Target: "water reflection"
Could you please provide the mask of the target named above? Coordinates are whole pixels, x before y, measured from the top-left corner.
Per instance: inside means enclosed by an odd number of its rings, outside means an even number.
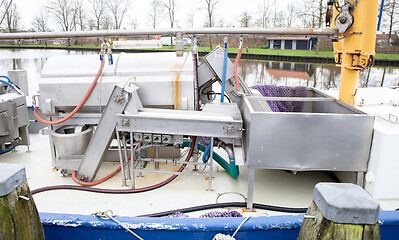
[[[334,65],[308,64],[298,63],[246,60],[241,60],[239,66],[239,73],[249,86],[260,84],[285,85],[292,86],[307,86],[322,89],[338,88],[340,79],[340,69]],[[38,90],[38,82],[42,68],[48,58],[55,55],[75,55],[98,54],[98,52],[73,51],[61,50],[0,50],[0,74],[7,74],[8,70],[22,69],[27,70],[29,85],[29,90],[31,94],[35,94]],[[399,82],[399,69],[395,69],[386,67],[380,67],[363,70],[360,73],[359,87],[397,86]]]
[[[249,86],[260,84],[271,85],[306,86],[321,89],[325,89],[338,88],[340,81],[340,68],[332,65],[293,63],[283,62],[262,61],[240,60],[239,73]],[[386,67],[373,67],[359,72],[360,74],[359,87],[363,88],[367,87],[394,86],[398,86],[399,80],[399,69],[395,69]]]
[[[38,81],[40,77],[41,71],[47,59],[52,56],[59,55],[75,55],[96,54],[96,52],[70,51],[64,50],[0,50],[0,75],[8,75],[8,70],[27,70],[29,93],[31,94],[35,94],[39,91],[38,85]]]

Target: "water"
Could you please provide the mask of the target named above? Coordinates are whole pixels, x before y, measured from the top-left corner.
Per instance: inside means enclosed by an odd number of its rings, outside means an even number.
[[[312,64],[280,62],[263,61],[241,60],[239,67],[239,73],[249,86],[258,84],[265,85],[280,85],[316,87],[314,88],[325,90],[339,87],[340,79],[340,68],[334,65],[320,64]],[[359,88],[374,87],[383,87],[399,86],[399,69],[385,67],[375,67],[360,71],[359,84]]]
[[[310,64],[263,61],[241,60],[238,69],[239,73],[249,86],[258,84],[298,86],[306,86],[313,87],[324,90],[339,87],[340,77],[340,69],[334,65]],[[40,77],[41,69],[48,58],[55,55],[73,55],[98,54],[98,52],[73,51],[61,50],[0,50],[0,74],[7,75],[8,70],[22,69],[27,70],[28,76],[30,95],[36,94],[38,90],[38,81]],[[359,87],[378,87],[383,86],[387,87],[392,86],[398,86],[399,82],[399,69],[385,67],[372,67],[374,68],[364,70],[360,72]]]

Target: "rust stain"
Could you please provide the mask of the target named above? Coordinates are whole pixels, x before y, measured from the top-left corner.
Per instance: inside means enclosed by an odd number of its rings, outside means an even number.
[[[175,110],[179,110],[180,106],[180,73],[175,77],[174,84],[174,108]]]

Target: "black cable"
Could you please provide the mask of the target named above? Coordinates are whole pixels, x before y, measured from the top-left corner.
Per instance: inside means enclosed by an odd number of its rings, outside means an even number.
[[[244,202],[228,202],[224,203],[219,203],[202,205],[191,207],[173,210],[149,214],[141,215],[137,217],[161,217],[173,214],[177,212],[187,213],[190,212],[201,211],[215,208],[234,207],[246,207],[248,203]],[[305,213],[307,210],[307,208],[295,208],[276,206],[268,205],[264,204],[254,203],[253,206],[255,208],[265,210],[281,212],[290,213]]]
[[[228,95],[224,94],[225,98],[226,97],[230,104],[232,102]],[[221,93],[214,93],[217,95],[221,95]]]

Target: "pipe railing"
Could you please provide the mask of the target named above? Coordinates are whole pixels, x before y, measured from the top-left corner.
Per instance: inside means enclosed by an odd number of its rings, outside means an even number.
[[[338,37],[338,30],[330,28],[171,28],[167,29],[134,29],[130,30],[126,29],[120,30],[102,30],[80,31],[58,32],[34,32],[12,33],[0,33],[0,40],[11,40],[34,39],[49,39],[72,38],[112,37],[140,36],[147,35],[174,35],[179,32],[185,35],[219,35],[223,36],[228,35],[253,35],[276,36],[296,35],[305,36]]]

